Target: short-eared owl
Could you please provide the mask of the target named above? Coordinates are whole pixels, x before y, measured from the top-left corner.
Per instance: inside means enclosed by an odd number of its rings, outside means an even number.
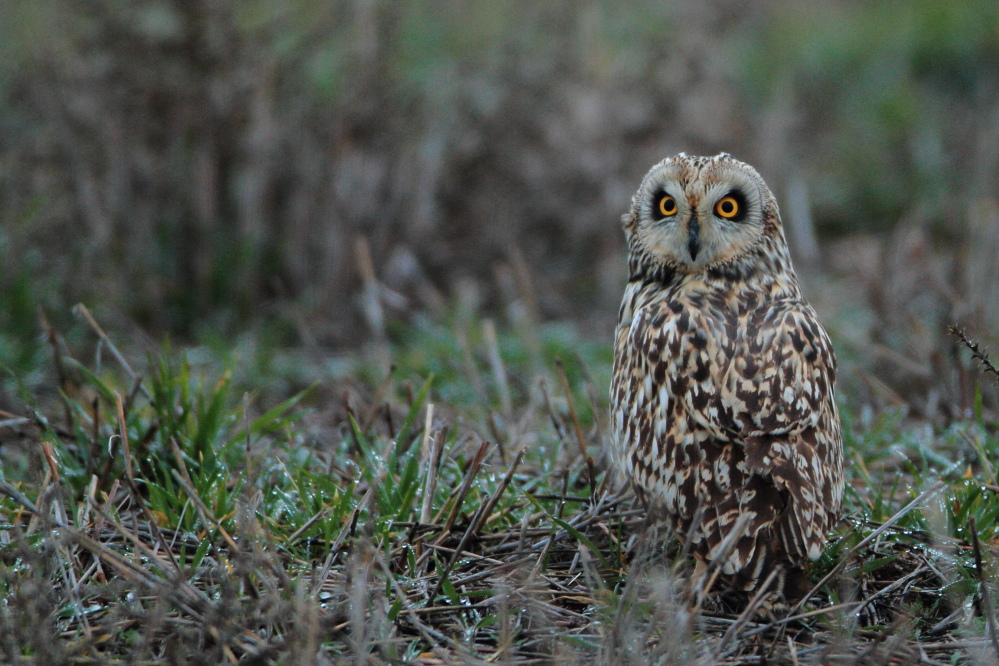
[[[667,520],[703,566],[720,558],[722,542],[739,521],[741,531],[724,561],[718,562],[725,580],[739,590],[753,590],[774,570],[782,572],[768,590],[791,599],[805,594],[803,568],[822,551],[826,535],[838,517],[843,493],[842,444],[834,387],[836,362],[829,338],[811,306],[803,299],[793,270],[774,197],[756,170],[728,155],[694,158],[681,153],[654,166],[644,179],[622,221],[629,248],[629,280],[618,316],[611,396],[616,461],[641,496],[667,516]]]

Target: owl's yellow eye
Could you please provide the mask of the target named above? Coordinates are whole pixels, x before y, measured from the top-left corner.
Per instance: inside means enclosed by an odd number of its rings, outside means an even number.
[[[718,201],[715,207],[716,214],[725,219],[732,219],[738,216],[740,211],[740,205],[736,198],[730,195],[725,197]]]
[[[666,217],[674,215],[678,212],[678,208],[676,200],[671,195],[663,195],[660,199],[658,205],[658,211],[662,216]]]

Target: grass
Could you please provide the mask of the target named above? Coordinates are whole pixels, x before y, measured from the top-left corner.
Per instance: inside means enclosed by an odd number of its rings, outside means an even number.
[[[162,347],[133,368],[86,310],[79,310],[101,352],[93,363],[79,361],[94,348],[72,349],[54,334],[52,385],[35,397],[25,388],[18,413],[0,412],[0,590],[0,658],[5,663],[530,663],[801,663],[829,661],[852,663],[973,663],[994,661],[999,533],[999,437],[983,410],[945,427],[911,423],[903,411],[870,414],[844,403],[848,477],[845,517],[810,574],[818,587],[808,603],[769,623],[714,605],[692,610],[678,547],[615,482],[603,461],[609,345],[580,339],[567,325],[517,325],[508,330],[459,311],[438,320],[418,319],[365,356],[301,371],[319,383],[279,399],[259,397],[240,357],[203,362],[203,352]]]

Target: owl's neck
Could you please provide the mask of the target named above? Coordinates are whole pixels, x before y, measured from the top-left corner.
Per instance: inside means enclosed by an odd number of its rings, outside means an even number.
[[[622,304],[620,315],[620,322],[628,321],[633,313],[654,300],[679,298],[712,292],[753,291],[761,293],[766,300],[797,299],[803,298],[785,246],[783,250],[755,253],[726,264],[695,272],[684,272],[637,252],[629,253],[629,281]]]
[[[799,285],[785,244],[769,247],[766,251],[749,254],[733,262],[708,269],[699,276],[699,281],[704,284],[706,289],[729,291],[736,287],[742,290],[760,291],[766,293],[770,299],[802,299]],[[691,286],[697,280],[691,279]]]

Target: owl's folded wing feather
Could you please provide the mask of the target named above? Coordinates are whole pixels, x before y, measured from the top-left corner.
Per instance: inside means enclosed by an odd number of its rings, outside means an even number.
[[[724,401],[731,405],[732,427],[738,430],[745,447],[745,461],[748,471],[771,478],[779,491],[787,497],[787,507],[777,519],[776,529],[785,553],[793,559],[815,559],[821,551],[833,516],[838,510],[840,498],[834,480],[840,473],[838,417],[832,391],[836,369],[835,357],[828,337],[810,306],[797,301],[783,301],[750,317],[745,335],[741,336],[726,379]]]
[[[736,338],[731,361],[720,383],[723,387],[722,402],[731,419],[731,427],[743,437],[768,436],[797,433],[816,426],[824,409],[828,409],[835,377],[836,363],[831,343],[811,307],[800,301],[779,301],[752,313],[745,319]]]

